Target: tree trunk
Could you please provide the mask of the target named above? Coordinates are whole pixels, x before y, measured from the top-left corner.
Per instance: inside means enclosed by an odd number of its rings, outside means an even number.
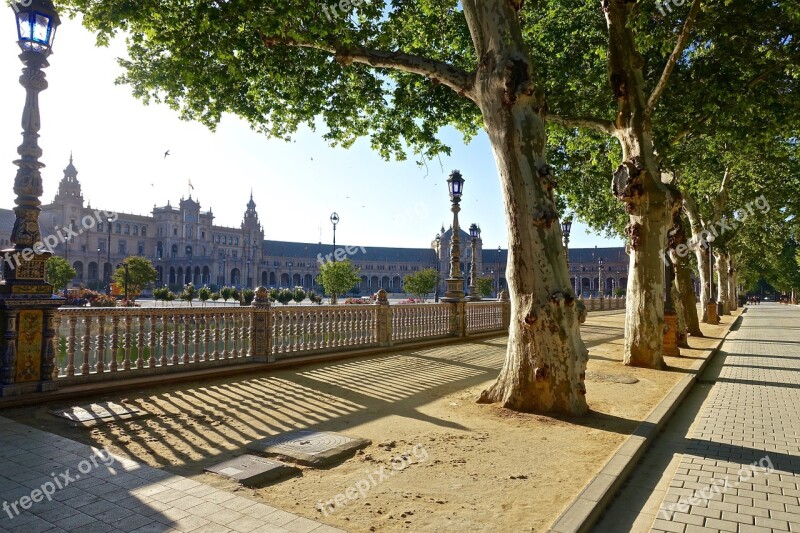
[[[682,195],[684,211],[687,215],[689,219],[692,232],[692,244],[690,248],[694,251],[698,266],[698,271],[701,287],[701,293],[700,297],[702,313],[701,321],[708,324],[708,305],[710,297],[709,260],[707,244],[705,240],[700,238],[704,230],[696,204],[691,196],[684,191]]]
[[[644,94],[643,59],[637,51],[632,32],[626,23],[633,3],[602,0],[602,5],[607,22],[609,38],[609,80],[617,102],[618,111],[615,123],[615,135],[620,141],[623,152],[623,162],[614,174],[612,189],[616,197],[622,201],[629,216],[629,223],[626,229],[630,250],[629,278],[627,292],[624,355],[623,360],[625,365],[663,368],[663,311],[664,271],[662,257],[666,244],[669,192],[661,182],[653,148],[650,119],[646,112],[646,99]]]
[[[687,241],[684,221],[678,209],[673,216],[673,231],[670,238],[670,256],[675,272],[674,284],[680,301],[679,306],[676,299],[675,308],[683,322],[686,332],[695,337],[703,337],[699,324],[694,287],[691,278],[691,268],[687,253],[677,253],[676,248],[681,245],[686,247]],[[678,345],[681,347],[688,347],[688,343]]]
[[[729,255],[728,281],[729,283],[729,307],[731,311],[736,311],[738,308],[738,297],[736,283],[736,271],[734,267],[734,257]]]
[[[718,292],[717,299],[721,306],[717,313],[721,316],[725,314],[730,315],[729,302],[728,260],[727,259],[727,254],[722,250],[718,249],[713,251],[716,261],[715,268],[717,276],[717,282]]]
[[[497,381],[480,395],[480,403],[498,402],[511,409],[532,412],[557,412],[579,414],[587,412],[584,381],[588,352],[580,336],[580,324],[585,318],[584,306],[577,301],[571,287],[552,190],[555,184],[545,160],[544,96],[534,85],[532,65],[524,45],[513,3],[506,0],[468,0],[463,2],[465,16],[481,62],[477,74],[474,99],[480,108],[496,161],[505,203],[509,240],[509,255],[506,273],[511,300],[511,317],[506,358]]]

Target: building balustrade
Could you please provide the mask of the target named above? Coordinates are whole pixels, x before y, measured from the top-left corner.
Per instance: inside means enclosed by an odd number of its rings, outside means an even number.
[[[54,345],[55,363],[52,379],[61,386],[117,379],[133,378],[249,363],[268,363],[309,355],[361,349],[381,349],[416,342],[505,332],[510,324],[510,301],[452,302],[390,305],[385,298],[372,305],[298,306],[271,306],[263,296],[248,307],[74,308],[58,309],[54,315]],[[602,307],[598,298],[581,300],[588,310],[624,308],[625,298],[606,298]]]

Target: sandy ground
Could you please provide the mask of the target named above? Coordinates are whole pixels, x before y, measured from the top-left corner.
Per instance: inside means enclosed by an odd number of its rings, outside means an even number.
[[[505,337],[443,347],[364,357],[289,370],[133,391],[91,399],[127,402],[145,410],[150,416],[88,428],[74,427],[49,413],[64,404],[4,410],[1,415],[89,444],[108,447],[117,453],[220,488],[225,488],[306,517],[351,531],[544,531],[638,424],[703,352],[684,349],[682,358],[669,358],[666,372],[621,366],[623,312],[592,312],[581,330],[591,355],[587,377],[589,415],[580,418],[562,419],[513,412],[490,405],[475,404],[476,396],[494,380],[504,357]],[[370,439],[372,444],[354,457],[328,469],[303,468],[301,475],[258,490],[244,488],[216,475],[203,473],[203,468],[241,454],[245,444],[262,437],[309,426]],[[324,515],[317,506],[352,487],[370,485],[364,494]],[[715,344],[733,318],[727,316],[721,326],[702,327],[711,338],[690,340],[690,344],[701,349]],[[374,472],[382,467],[390,475],[383,477]],[[403,463],[391,462],[405,453]]]

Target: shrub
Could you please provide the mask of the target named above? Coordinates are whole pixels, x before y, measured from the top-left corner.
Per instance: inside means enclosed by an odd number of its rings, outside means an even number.
[[[205,305],[207,301],[211,296],[212,291],[211,290],[208,286],[205,286],[198,290],[198,297],[203,303],[203,305]]]
[[[296,303],[300,303],[307,297],[306,293],[302,287],[295,287],[293,291],[293,299]]]
[[[243,289],[242,294],[241,304],[245,306],[251,305],[254,298],[255,294],[254,290],[247,288],[248,289]]]
[[[221,297],[219,292],[212,292],[210,296],[210,299],[214,302],[218,301],[220,298]]]

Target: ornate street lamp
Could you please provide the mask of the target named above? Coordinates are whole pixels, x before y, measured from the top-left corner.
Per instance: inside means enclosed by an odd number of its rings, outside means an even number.
[[[463,278],[460,267],[460,244],[458,218],[458,212],[461,210],[459,205],[463,191],[464,179],[457,169],[451,172],[447,182],[452,205],[451,210],[453,214],[452,236],[450,243],[450,274],[446,281],[447,285],[447,290],[443,300],[453,302],[462,301],[464,296],[463,289]]]
[[[333,250],[332,261],[336,263],[336,227],[340,220],[339,215],[335,212],[333,212],[330,217],[331,222],[333,227]]]
[[[0,284],[0,324],[4,325],[0,337],[0,351],[4,354],[0,367],[0,395],[5,396],[29,392],[54,390],[58,387],[52,376],[55,367],[54,326],[55,311],[64,302],[63,298],[53,295],[53,287],[45,281],[46,261],[52,254],[45,249],[42,243],[39,216],[43,190],[40,169],[45,166],[39,160],[43,152],[38,145],[40,118],[38,94],[48,86],[43,69],[49,66],[47,59],[51,52],[56,30],[61,21],[50,0],[27,0],[13,3],[23,70],[19,80],[26,93],[21,123],[23,140],[17,151],[20,157],[13,162],[18,167],[13,188],[15,195],[15,219],[10,240],[14,247],[3,250],[3,280]]]
[[[111,241],[112,225],[113,219],[108,216],[107,221],[108,236],[107,247],[107,264],[109,267],[109,271],[106,275],[105,268],[105,264],[103,269],[104,273],[103,275],[106,286],[106,294],[109,295],[110,293],[110,273],[111,265],[110,261],[111,249]]]
[[[435,303],[439,303],[439,296],[440,274],[440,261],[441,257],[440,252],[441,237],[440,233],[437,233],[435,238],[436,244],[436,266],[437,276],[435,290],[434,299],[435,297]]]
[[[603,268],[603,258],[599,256],[598,261],[598,284],[600,304],[600,309],[604,309],[604,291]]]
[[[477,242],[480,232],[478,227],[474,222],[469,226],[469,231],[471,239],[471,256],[470,275],[469,296],[469,300],[473,301],[477,301],[481,300],[480,296],[477,294],[476,285],[476,277],[477,263],[476,258]]]
[[[498,298],[501,290],[500,282],[501,278],[501,252],[502,250],[500,245],[499,244],[497,250],[498,254],[498,258],[497,279],[497,294]]]
[[[572,223],[571,217],[566,217],[561,225],[564,243],[565,257],[566,257],[568,268],[569,266],[569,259],[568,246],[571,229]]]

